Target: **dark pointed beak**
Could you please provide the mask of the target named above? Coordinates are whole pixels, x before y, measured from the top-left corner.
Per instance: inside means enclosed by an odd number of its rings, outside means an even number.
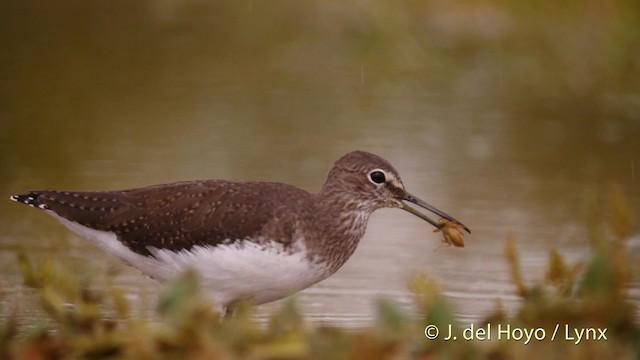
[[[404,201],[413,203],[447,220],[455,222],[459,224],[469,233],[471,233],[468,227],[467,227],[459,221],[454,218],[446,213],[434,207],[422,200],[406,192],[402,198],[403,202],[400,208],[428,222],[437,228],[441,228],[440,224],[426,215],[411,207],[407,205]]]

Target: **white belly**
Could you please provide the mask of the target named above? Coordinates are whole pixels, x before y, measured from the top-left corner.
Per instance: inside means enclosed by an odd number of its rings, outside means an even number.
[[[297,249],[287,252],[280,244],[273,242],[259,244],[246,240],[238,241],[230,245],[206,246],[196,246],[190,249],[177,252],[153,248],[149,249],[154,256],[146,256],[135,253],[121,243],[114,233],[92,229],[60,217],[53,212],[47,211],[74,232],[92,241],[110,255],[117,257],[159,281],[166,281],[189,269],[195,270],[199,276],[203,286],[217,307],[225,309],[232,301],[249,297],[256,305],[280,299],[303,289],[322,280],[330,275],[328,267],[308,260],[300,240]]]
[[[167,250],[151,249],[155,256],[163,265],[180,271],[187,269],[194,269],[200,276],[204,286],[210,293],[215,303],[225,307],[231,302],[238,299],[249,298],[256,304],[260,304],[280,299],[305,288],[325,278],[329,275],[327,267],[313,264],[307,260],[305,252],[286,253],[280,244],[270,242],[266,247],[249,241],[240,241],[231,245],[205,246],[196,246],[189,250],[184,250],[177,253]]]

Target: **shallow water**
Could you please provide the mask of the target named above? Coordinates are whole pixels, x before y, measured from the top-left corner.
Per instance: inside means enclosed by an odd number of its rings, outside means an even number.
[[[180,180],[210,178],[284,181],[317,192],[334,160],[348,151],[361,148],[383,156],[398,169],[408,190],[466,223],[472,230],[464,248],[444,248],[428,224],[402,211],[387,209],[376,212],[356,253],[338,273],[296,296],[308,319],[356,327],[371,323],[377,298],[389,298],[409,308],[412,300],[406,285],[413,274],[430,273],[442,283],[461,321],[478,321],[500,302],[509,311],[518,304],[502,253],[506,236],[514,235],[527,282],[544,277],[548,251],[555,247],[573,263],[589,255],[585,222],[594,198],[614,182],[621,185],[637,215],[640,211],[640,96],[637,92],[564,98],[552,89],[547,97],[489,89],[479,76],[514,75],[496,68],[509,57],[447,69],[453,73],[427,74],[425,67],[404,65],[396,57],[382,65],[379,52],[361,54],[358,35],[333,34],[321,17],[336,17],[337,9],[323,8],[310,22],[292,15],[276,14],[260,8],[215,7],[201,4],[164,2],[165,7],[124,3],[105,10],[98,2],[74,7],[10,4],[7,12],[21,18],[11,31],[2,32],[8,46],[2,57],[2,111],[0,115],[0,194],[6,197],[33,188],[93,190],[126,188]],[[78,269],[95,269],[98,281],[125,287],[129,296],[146,309],[151,308],[160,286],[137,271],[110,258],[42,213],[8,201],[0,201],[0,288],[5,309],[15,309],[23,323],[38,316],[33,291],[22,285],[15,258],[15,250],[26,250],[32,259],[52,258]],[[640,257],[637,234],[630,242],[629,253],[634,258]],[[634,301],[640,301],[640,284],[634,282],[630,292]],[[260,307],[261,318],[278,307],[276,303]],[[417,55],[409,52],[406,61],[418,61]]]

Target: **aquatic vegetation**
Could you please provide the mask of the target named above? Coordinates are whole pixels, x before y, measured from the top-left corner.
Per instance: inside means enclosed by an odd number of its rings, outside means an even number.
[[[289,301],[263,325],[255,323],[251,304],[238,304],[233,318],[222,319],[203,295],[195,274],[187,272],[167,285],[157,302],[156,317],[152,319],[133,313],[129,302],[118,288],[97,288],[92,285],[92,274],[78,276],[60,264],[52,262],[33,263],[23,255],[19,255],[19,261],[26,285],[37,288],[41,306],[48,319],[41,321],[27,329],[21,328],[10,314],[0,319],[0,359],[55,359],[78,358],[133,359],[181,358],[194,359],[349,359],[506,358],[510,359],[565,358],[569,359],[598,358],[637,359],[640,354],[640,327],[637,321],[637,308],[627,299],[627,287],[636,275],[625,255],[625,240],[632,230],[632,215],[620,190],[612,188],[605,214],[594,214],[591,222],[591,256],[580,263],[570,265],[557,250],[550,250],[546,277],[530,285],[523,281],[515,239],[507,238],[504,250],[515,291],[522,299],[519,309],[510,315],[499,307],[483,321],[476,324],[462,324],[456,320],[454,308],[442,293],[442,285],[428,275],[417,276],[410,281],[409,288],[414,295],[417,314],[412,314],[385,300],[379,300],[376,319],[371,327],[354,331],[308,323],[297,309],[294,301]]]

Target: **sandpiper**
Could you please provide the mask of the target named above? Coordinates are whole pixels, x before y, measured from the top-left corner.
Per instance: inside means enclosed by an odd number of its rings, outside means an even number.
[[[353,151],[336,161],[319,193],[314,194],[287,184],[271,182],[208,180],[178,182],[126,190],[86,192],[72,191],[32,191],[24,195],[13,195],[11,199],[43,210],[76,233],[90,240],[107,253],[120,259],[155,279],[165,281],[188,269],[195,270],[215,305],[222,311],[228,311],[237,300],[247,299],[258,305],[280,299],[315,284],[336,272],[354,252],[365,231],[369,216],[377,209],[386,207],[403,209],[439,227],[437,222],[406,204],[413,203],[445,219],[460,223],[452,217],[407,192],[398,173],[391,164],[379,156],[364,151]]]

